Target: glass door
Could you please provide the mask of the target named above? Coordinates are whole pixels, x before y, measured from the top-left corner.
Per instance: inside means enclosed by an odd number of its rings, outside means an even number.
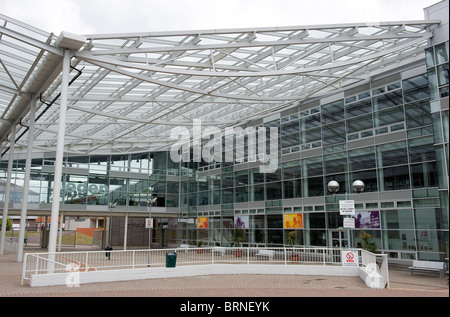
[[[330,247],[335,248],[344,248],[348,247],[348,231],[346,230],[331,230],[330,229],[329,234]]]

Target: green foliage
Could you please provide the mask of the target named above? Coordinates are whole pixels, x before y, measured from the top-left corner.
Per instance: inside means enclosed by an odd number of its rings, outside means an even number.
[[[297,240],[297,231],[290,231],[286,236],[286,244],[291,246],[292,247],[294,246]]]
[[[12,227],[12,222],[11,218],[7,218],[6,227],[6,231],[10,231]],[[2,225],[2,219],[0,219],[0,229]]]
[[[374,253],[376,252],[377,248],[376,244],[373,242],[372,237],[370,234],[362,230],[363,231],[360,231],[359,237],[362,241],[362,248],[367,251]]]
[[[241,243],[245,241],[245,233],[243,229],[237,228],[236,228],[233,233],[233,241],[236,245],[237,244]]]

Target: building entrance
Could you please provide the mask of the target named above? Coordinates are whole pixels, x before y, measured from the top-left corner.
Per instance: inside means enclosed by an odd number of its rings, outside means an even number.
[[[331,230],[330,229],[329,234],[330,247],[340,248],[344,248],[348,247],[348,230]]]

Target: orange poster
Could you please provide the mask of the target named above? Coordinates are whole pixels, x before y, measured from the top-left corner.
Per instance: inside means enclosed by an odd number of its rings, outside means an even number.
[[[208,228],[208,217],[198,217],[197,220],[197,228]]]
[[[283,225],[285,229],[293,228],[294,229],[299,229],[303,228],[303,215],[301,214],[283,214]]]

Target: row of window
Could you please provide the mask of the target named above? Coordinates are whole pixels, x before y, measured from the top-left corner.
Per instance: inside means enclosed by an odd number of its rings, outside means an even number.
[[[150,195],[157,196],[171,207],[179,206],[178,197],[181,193],[180,206],[190,206],[220,204],[239,202],[284,199],[326,195],[326,184],[331,180],[337,180],[341,185],[341,192],[348,191],[351,183],[358,179],[363,180],[366,185],[365,192],[407,189],[412,188],[439,187],[439,175],[444,175],[443,158],[439,157],[434,146],[432,135],[414,139],[383,144],[354,150],[281,163],[276,173],[260,173],[258,168],[202,177],[198,175],[184,180],[168,180],[165,172],[152,174],[146,179],[139,179],[112,177],[101,175],[87,175],[65,174],[61,199],[69,203],[105,204],[112,201],[133,206],[137,201],[140,206]],[[53,179],[52,174],[33,171],[31,178],[30,188],[32,192],[30,198],[34,202],[50,202],[52,197]],[[14,178],[19,194],[25,171],[15,170]],[[7,171],[3,169],[5,178]]]
[[[429,82],[430,92],[430,99],[435,100],[449,96],[449,71],[448,56],[446,48],[446,42],[438,45],[431,47],[425,50],[427,71],[428,78]]]

